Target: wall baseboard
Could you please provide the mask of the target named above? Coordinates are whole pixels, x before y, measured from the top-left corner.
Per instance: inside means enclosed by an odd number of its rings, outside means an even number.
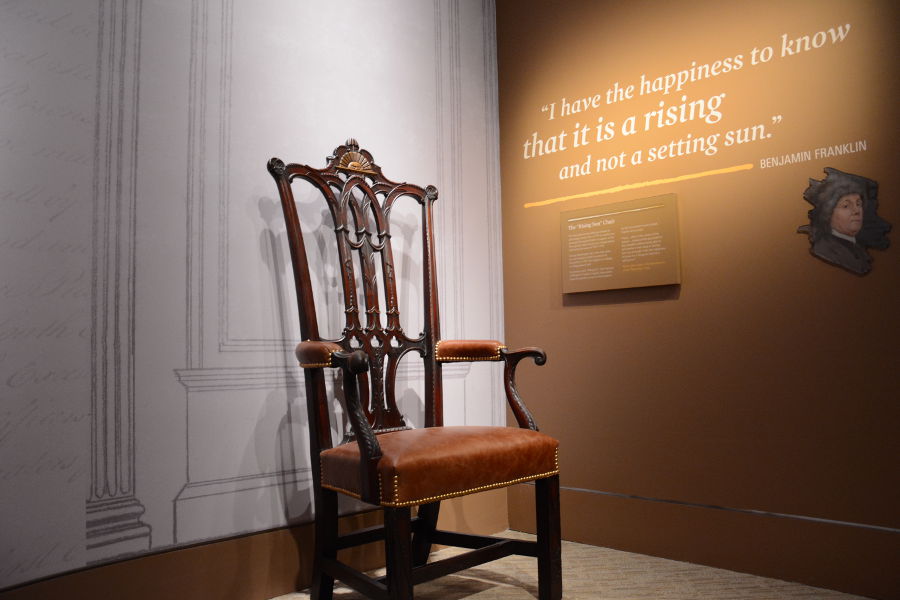
[[[0,600],[42,600],[48,598],[66,598],[70,600],[95,600],[99,598],[120,597],[135,600],[157,600],[161,598],[188,598],[192,600],[253,599],[271,598],[308,587],[311,573],[313,538],[312,523],[171,550],[61,575],[0,593]],[[377,544],[353,550],[350,560],[360,568],[374,568],[383,563],[383,552]],[[375,513],[367,513],[342,519],[347,525],[356,526],[372,525],[375,520]]]

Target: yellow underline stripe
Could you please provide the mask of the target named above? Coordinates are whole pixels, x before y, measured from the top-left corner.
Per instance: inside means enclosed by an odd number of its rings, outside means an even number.
[[[585,198],[639,188],[677,182],[705,177],[730,173],[747,170],[754,168],[753,163],[747,163],[724,168],[693,173],[667,178],[621,185],[609,188],[567,196],[559,197],[546,200],[528,203],[524,204],[524,208],[529,208],[543,206],[567,201],[575,199]]]
[[[619,214],[623,214],[633,212],[637,212],[659,208],[665,206],[664,204],[659,204],[657,205],[649,206],[631,209],[610,212],[576,218],[568,219],[568,222],[572,222],[577,221],[590,219],[607,216],[611,216]]]

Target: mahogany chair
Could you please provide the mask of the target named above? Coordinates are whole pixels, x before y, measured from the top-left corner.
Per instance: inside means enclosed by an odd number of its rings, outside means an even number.
[[[545,353],[536,347],[510,351],[498,341],[443,340],[440,334],[432,207],[438,196],[436,188],[389,181],[368,152],[351,139],[336,149],[323,169],[271,159],[267,167],[276,182],[284,212],[295,281],[302,338],[295,351],[304,373],[309,418],[315,516],[315,552],[311,593],[314,600],[330,600],[335,578],[373,599],[412,599],[414,585],[513,554],[537,557],[540,600],[561,599],[558,441],[540,432],[515,387],[515,366],[525,357],[544,365]],[[342,279],[345,322],[339,339],[322,339],[311,284],[310,266],[291,183],[297,178],[308,181],[323,198],[333,223]],[[537,541],[523,541],[437,530],[440,500],[534,480],[536,493]],[[519,427],[443,426],[442,364],[463,361],[502,361],[506,396]],[[416,202],[421,216],[424,313],[424,331],[411,337],[401,328],[389,217],[392,209],[400,201]],[[395,397],[395,379],[401,359],[412,352],[424,362],[424,428],[412,428],[400,411]],[[338,535],[338,493],[359,499],[384,510],[384,525]],[[337,550],[384,539],[387,573],[381,580],[372,578],[337,560]],[[328,369],[340,369],[345,410],[353,432],[333,441],[325,374]],[[432,543],[471,549],[463,555],[428,563]],[[411,517],[412,506],[418,506],[417,517]]]

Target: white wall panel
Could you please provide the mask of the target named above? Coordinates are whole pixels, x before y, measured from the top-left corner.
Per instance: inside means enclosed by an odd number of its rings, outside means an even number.
[[[439,0],[337,3],[278,0],[106,0],[78,4],[48,0],[0,3],[0,152],[4,153],[0,213],[3,276],[0,322],[0,367],[2,371],[0,588],[95,562],[307,520],[311,517],[305,399],[291,351],[299,336],[282,218],[274,184],[264,167],[270,156],[323,167],[330,151],[351,136],[372,152],[388,177],[437,186],[441,193],[436,212],[444,337],[502,337],[493,2]],[[504,421],[498,370],[490,365],[445,367],[447,423],[499,423]],[[417,233],[409,214],[396,210],[394,226],[398,274],[410,284],[399,300],[409,332],[421,328]],[[421,420],[420,368],[409,368],[399,402],[415,422]],[[340,300],[336,274],[326,272],[315,283],[318,301]],[[342,311],[322,307],[337,334]],[[312,236],[322,236],[315,213],[306,227]]]

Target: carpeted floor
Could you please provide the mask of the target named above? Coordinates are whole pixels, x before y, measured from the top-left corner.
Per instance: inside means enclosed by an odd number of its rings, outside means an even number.
[[[708,567],[570,542],[562,542],[564,600],[864,600],[862,597]],[[513,556],[489,563],[416,587],[416,600],[534,600],[537,596],[535,559]],[[335,589],[335,600],[361,600],[363,596],[339,585]],[[308,593],[293,593],[273,600],[308,600]],[[445,549],[434,554],[437,559],[460,551],[456,549]],[[531,537],[510,531],[501,534],[507,537]]]

